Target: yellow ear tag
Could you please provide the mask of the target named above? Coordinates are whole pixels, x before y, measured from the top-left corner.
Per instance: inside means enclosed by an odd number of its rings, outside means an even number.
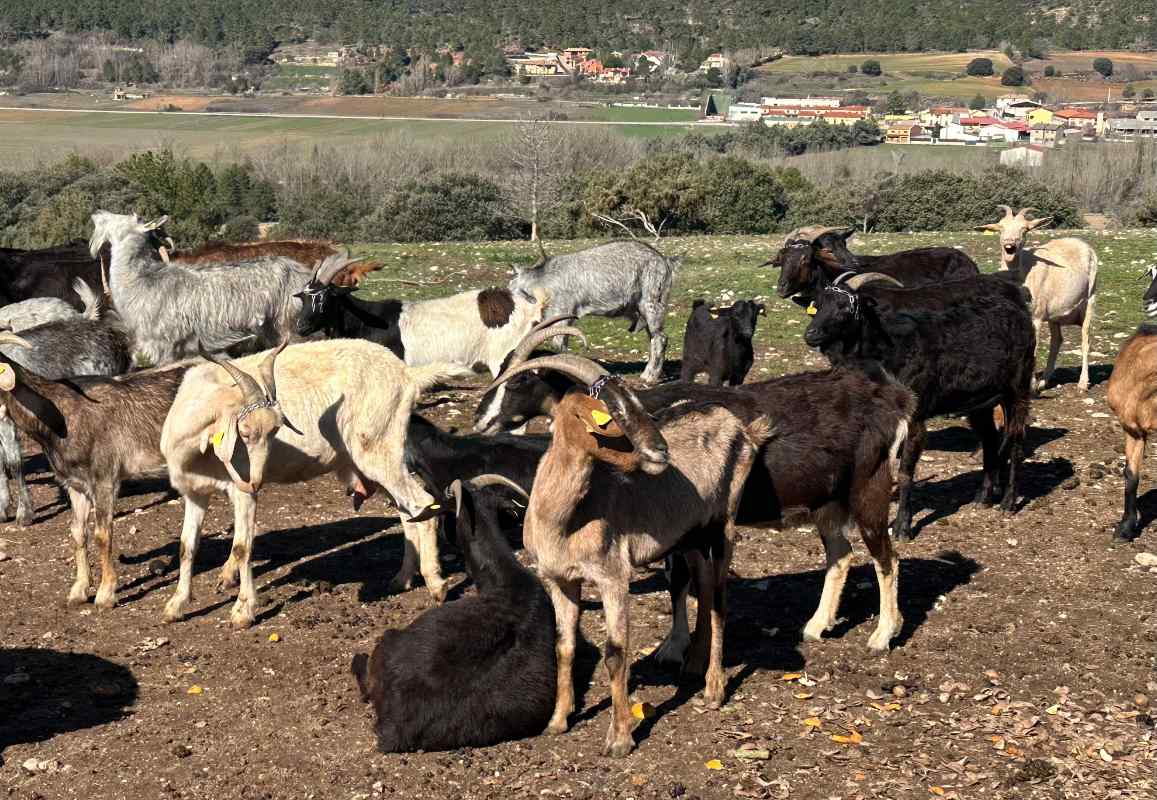
[[[597,409],[591,410],[591,417],[598,426],[603,427],[607,425],[612,419],[611,415]]]
[[[5,365],[0,364],[0,374],[2,374],[7,371],[7,366]]]
[[[436,510],[441,508],[440,504],[434,503],[436,504],[431,504],[429,507],[430,510]]]
[[[719,315],[718,313],[710,312],[709,311],[711,319],[718,319]]]
[[[224,431],[219,431],[213,435],[211,440],[214,446],[221,446],[224,436]]]
[[[810,316],[814,316],[817,314],[818,310],[814,302],[809,304],[806,310],[806,314]]]

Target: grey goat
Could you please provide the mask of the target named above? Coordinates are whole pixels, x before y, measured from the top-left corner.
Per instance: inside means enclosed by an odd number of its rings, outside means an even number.
[[[93,213],[94,232],[89,245],[95,254],[106,241],[111,247],[109,283],[113,302],[129,330],[135,335],[137,350],[144,361],[158,366],[197,353],[199,341],[208,351],[220,351],[252,336],[254,348],[278,343],[292,334],[302,302],[294,296],[304,288],[314,271],[287,257],[266,257],[230,263],[192,268],[175,262],[166,264],[157,256],[153,240],[168,218],[142,223],[136,215],[119,215],[104,211]]]
[[[510,290],[530,293],[539,288],[550,291],[550,301],[543,318],[593,315],[611,317],[624,317],[631,320],[630,331],[635,332],[645,326],[650,338],[649,359],[641,377],[648,384],[658,383],[662,373],[667,337],[663,330],[674,270],[682,262],[680,257],[666,257],[649,244],[636,240],[610,242],[570,254],[547,257],[528,269],[516,267],[516,274],[510,283]]]
[[[76,317],[78,313],[72,305],[62,299],[49,297],[38,297],[6,305],[0,308],[0,329],[6,329],[17,333],[23,330],[47,323]]]
[[[83,280],[77,279],[73,287],[84,303],[84,312],[65,318],[21,330],[20,338],[27,346],[8,343],[0,344],[0,353],[9,361],[17,363],[35,375],[46,380],[58,380],[75,376],[113,376],[127,371],[131,362],[129,338],[113,312],[102,312],[100,299]],[[0,405],[0,455],[6,475],[0,482],[0,507],[6,515],[11,500],[8,484],[9,477],[16,482],[16,523],[23,526],[30,525],[34,517],[23,473],[22,456],[16,430],[6,406]]]

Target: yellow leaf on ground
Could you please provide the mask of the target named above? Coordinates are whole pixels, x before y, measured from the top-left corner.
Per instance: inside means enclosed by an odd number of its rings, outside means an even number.
[[[268,639],[269,642],[276,643],[280,641],[281,639],[280,635],[276,632],[274,632],[269,634]]]
[[[807,692],[799,692],[794,694],[794,698],[801,700],[811,699],[814,696],[813,693]]]
[[[649,703],[643,702],[633,704],[631,708],[632,717],[641,720],[652,717],[656,714],[656,710],[654,706]]]
[[[846,735],[835,734],[831,736],[831,739],[836,742],[842,744],[860,744],[863,740],[862,736],[857,730],[852,730],[850,734]]]
[[[822,723],[818,717],[811,717],[804,720],[803,724],[808,727],[817,728],[821,727]]]
[[[781,680],[787,682],[798,680],[802,677],[802,673],[786,673],[781,676]]]
[[[723,763],[718,759],[712,759],[705,762],[705,768],[712,770],[719,770],[723,769]]]
[[[1053,715],[1057,715],[1060,709],[1060,705],[1055,704],[1045,709],[1046,714]]]
[[[930,786],[929,791],[933,794],[939,796],[944,796],[946,792],[942,787],[938,786]]]
[[[203,693],[204,689],[199,685],[191,685],[187,690],[187,694],[194,695],[199,695]]]

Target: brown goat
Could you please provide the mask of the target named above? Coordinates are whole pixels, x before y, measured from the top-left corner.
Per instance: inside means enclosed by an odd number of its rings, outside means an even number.
[[[552,408],[552,442],[539,464],[526,514],[523,542],[537,560],[540,575],[551,594],[557,623],[557,697],[548,733],[566,732],[574,703],[572,671],[583,581],[594,582],[602,599],[608,631],[604,657],[611,684],[613,711],[603,753],[623,757],[634,747],[628,685],[631,651],[629,639],[629,584],[634,567],[654,562],[672,553],[683,553],[697,580],[699,602],[695,636],[685,665],[689,672],[706,674],[705,699],[710,707],[719,708],[725,692],[722,658],[726,579],[732,548],[732,532],[740,495],[756,453],[769,436],[767,420],[758,413],[753,399],[737,393],[721,400],[680,402],[649,417],[634,393],[593,362],[570,354],[533,359],[506,371],[495,384],[531,369],[555,370],[573,377],[585,388],[569,392]]]
[[[1126,481],[1123,516],[1114,533],[1114,540],[1130,541],[1138,536],[1139,515],[1137,508],[1137,492],[1147,440],[1150,434],[1157,431],[1157,326],[1144,324],[1121,346],[1107,387],[1107,402],[1124,430],[1126,463],[1125,470]]]
[[[341,251],[331,242],[300,240],[280,240],[240,243],[210,242],[187,252],[177,251],[166,255],[170,261],[192,267],[279,256],[288,257],[302,264],[311,266]],[[332,278],[331,283],[336,286],[356,288],[368,273],[381,269],[382,264],[378,262],[359,261],[351,264]]]

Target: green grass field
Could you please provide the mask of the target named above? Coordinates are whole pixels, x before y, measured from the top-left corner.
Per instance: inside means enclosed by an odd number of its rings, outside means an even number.
[[[319,88],[327,88],[338,69],[333,67],[282,64],[277,66],[275,74],[263,83],[263,90],[270,91],[293,90],[300,87]]]
[[[759,324],[756,339],[757,360],[753,376],[768,376],[822,366],[824,360],[803,345],[802,334],[808,320],[799,307],[774,295],[776,271],[758,266],[776,250],[780,237],[721,236],[674,238],[662,241],[662,251],[685,258],[676,276],[666,329],[670,339],[668,358],[679,359],[686,320],[693,300],[700,297],[722,305],[735,299],[758,298],[767,305],[767,315]],[[366,245],[354,249],[384,263],[383,269],[369,276],[361,293],[370,297],[426,298],[489,285],[506,285],[513,264],[532,264],[537,254],[536,246],[523,242],[482,242]],[[1098,232],[1080,231],[1048,235],[1077,235],[1094,245],[1101,260],[1092,359],[1105,363],[1113,359],[1122,341],[1143,318],[1140,299],[1149,281],[1139,279],[1145,267],[1157,261],[1157,231]],[[856,236],[852,241],[853,251],[870,254],[931,245],[957,245],[974,257],[985,272],[995,270],[999,262],[997,237],[978,233],[925,233]],[[636,364],[646,359],[646,334],[629,335],[625,321],[586,317],[579,325],[588,335],[595,356]],[[1079,330],[1066,328],[1066,340],[1059,363],[1063,366],[1079,365]],[[564,253],[592,245],[591,241],[548,242],[548,253]],[[399,281],[418,281],[419,286]]]

